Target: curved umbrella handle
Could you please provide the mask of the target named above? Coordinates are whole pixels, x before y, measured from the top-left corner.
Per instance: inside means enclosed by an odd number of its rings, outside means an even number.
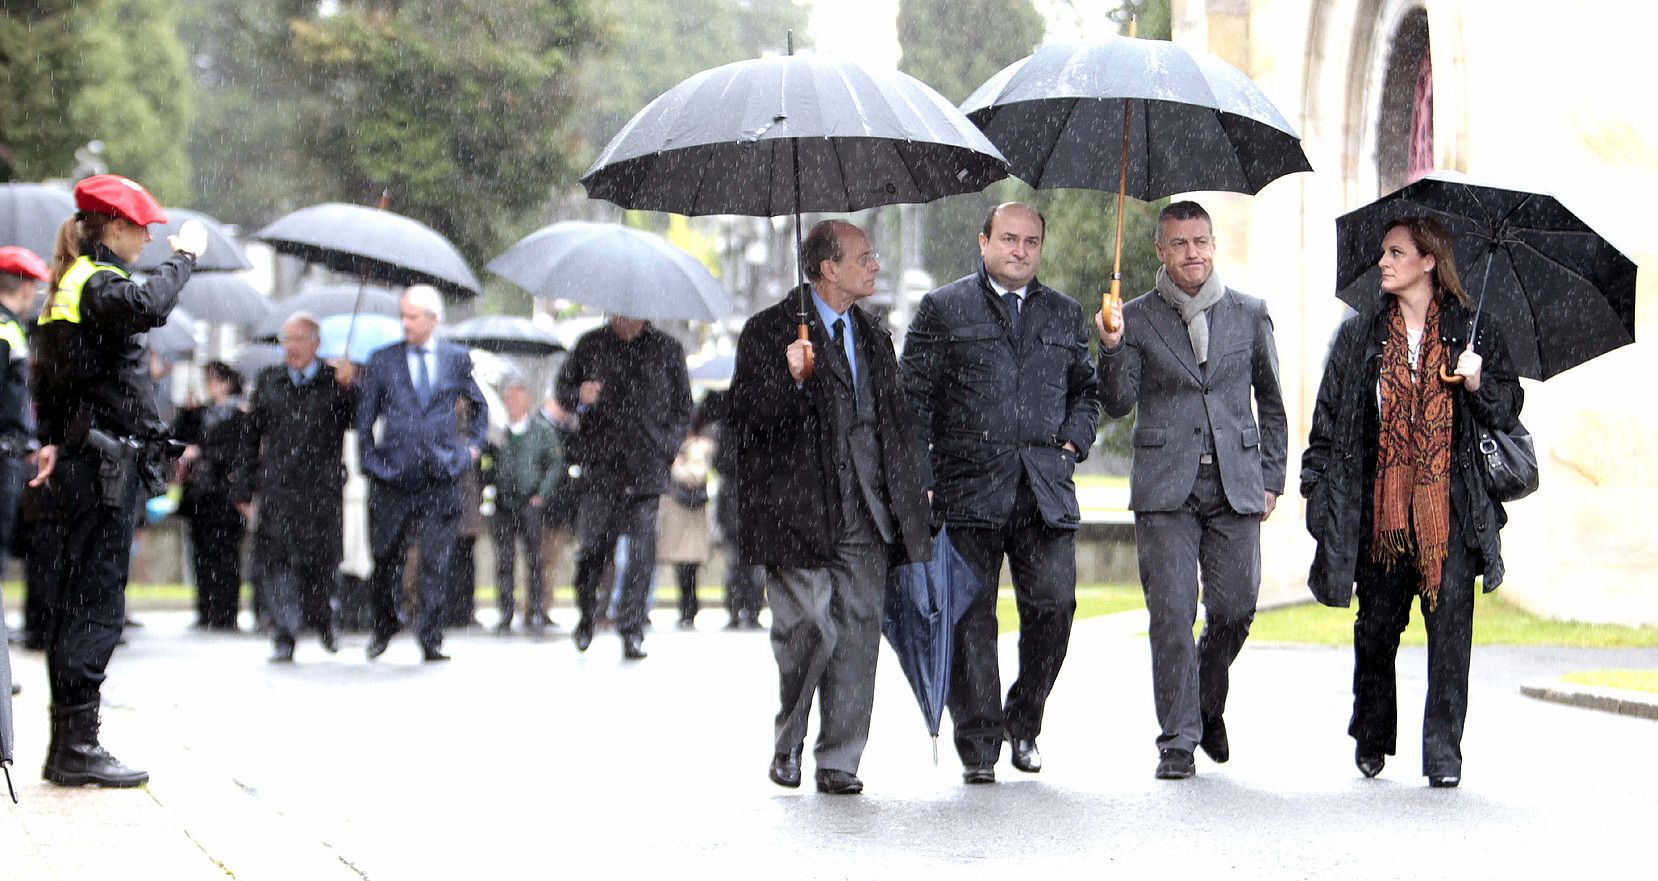
[[[1113,313],[1113,308],[1121,302],[1120,295],[1120,280],[1113,278],[1108,292],[1102,295],[1101,304],[1101,319],[1107,331],[1113,333],[1118,330]]]
[[[1453,374],[1448,372],[1444,364],[1439,365],[1439,377],[1445,384],[1460,385],[1465,381],[1465,377]]]
[[[809,347],[804,351],[805,358],[804,363],[803,380],[810,379],[814,373],[815,361],[813,348]],[[803,322],[798,325],[798,340],[809,340],[809,326]]]

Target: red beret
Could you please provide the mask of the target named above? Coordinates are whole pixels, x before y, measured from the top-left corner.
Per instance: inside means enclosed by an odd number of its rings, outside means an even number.
[[[101,174],[82,179],[74,188],[74,196],[77,209],[83,212],[117,215],[140,225],[166,222],[167,218],[158,203],[142,186],[127,178],[112,174]]]
[[[50,274],[48,267],[32,250],[18,246],[0,246],[0,271],[23,277],[28,277],[43,281],[49,280]]]

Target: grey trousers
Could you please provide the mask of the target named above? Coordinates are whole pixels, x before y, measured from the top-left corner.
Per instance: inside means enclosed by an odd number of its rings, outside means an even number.
[[[1155,708],[1161,731],[1156,740],[1158,748],[1194,750],[1202,736],[1204,718],[1219,719],[1224,711],[1229,685],[1229,668],[1247,638],[1255,612],[1260,582],[1260,515],[1236,513],[1227,502],[1217,467],[1203,464],[1188,500],[1176,511],[1135,513],[1135,534],[1138,563],[1149,615]],[[1194,642],[1192,635],[1200,593],[1206,619],[1201,638]]]
[[[802,746],[814,695],[819,705],[819,734],[813,750],[817,769],[856,773],[867,741],[871,718],[889,549],[871,530],[837,544],[835,562],[823,568],[766,567],[766,582],[772,614],[771,641],[780,676],[780,708],[775,721],[775,752],[786,753]]]

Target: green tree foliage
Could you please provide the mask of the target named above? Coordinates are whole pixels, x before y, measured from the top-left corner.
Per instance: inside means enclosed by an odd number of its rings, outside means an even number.
[[[189,194],[189,167],[184,146],[192,101],[187,56],[175,33],[176,9],[171,0],[51,0],[33,3],[7,3],[0,7],[0,100],[0,174],[6,179],[28,180],[71,176],[76,166],[75,150],[94,140],[103,144],[102,160],[108,169],[140,181],[164,203],[179,203]]]

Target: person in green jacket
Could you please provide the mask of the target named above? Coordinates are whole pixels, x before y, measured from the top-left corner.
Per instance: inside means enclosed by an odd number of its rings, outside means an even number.
[[[563,451],[553,427],[532,410],[530,392],[522,380],[513,379],[506,382],[500,394],[507,411],[508,427],[503,438],[492,452],[495,513],[491,522],[497,569],[497,588],[500,616],[497,633],[509,633],[515,610],[515,573],[517,544],[523,544],[529,580],[525,620],[528,631],[538,636],[551,623],[546,613],[546,590],[541,558],[541,544],[544,504],[551,499],[565,470]]]

